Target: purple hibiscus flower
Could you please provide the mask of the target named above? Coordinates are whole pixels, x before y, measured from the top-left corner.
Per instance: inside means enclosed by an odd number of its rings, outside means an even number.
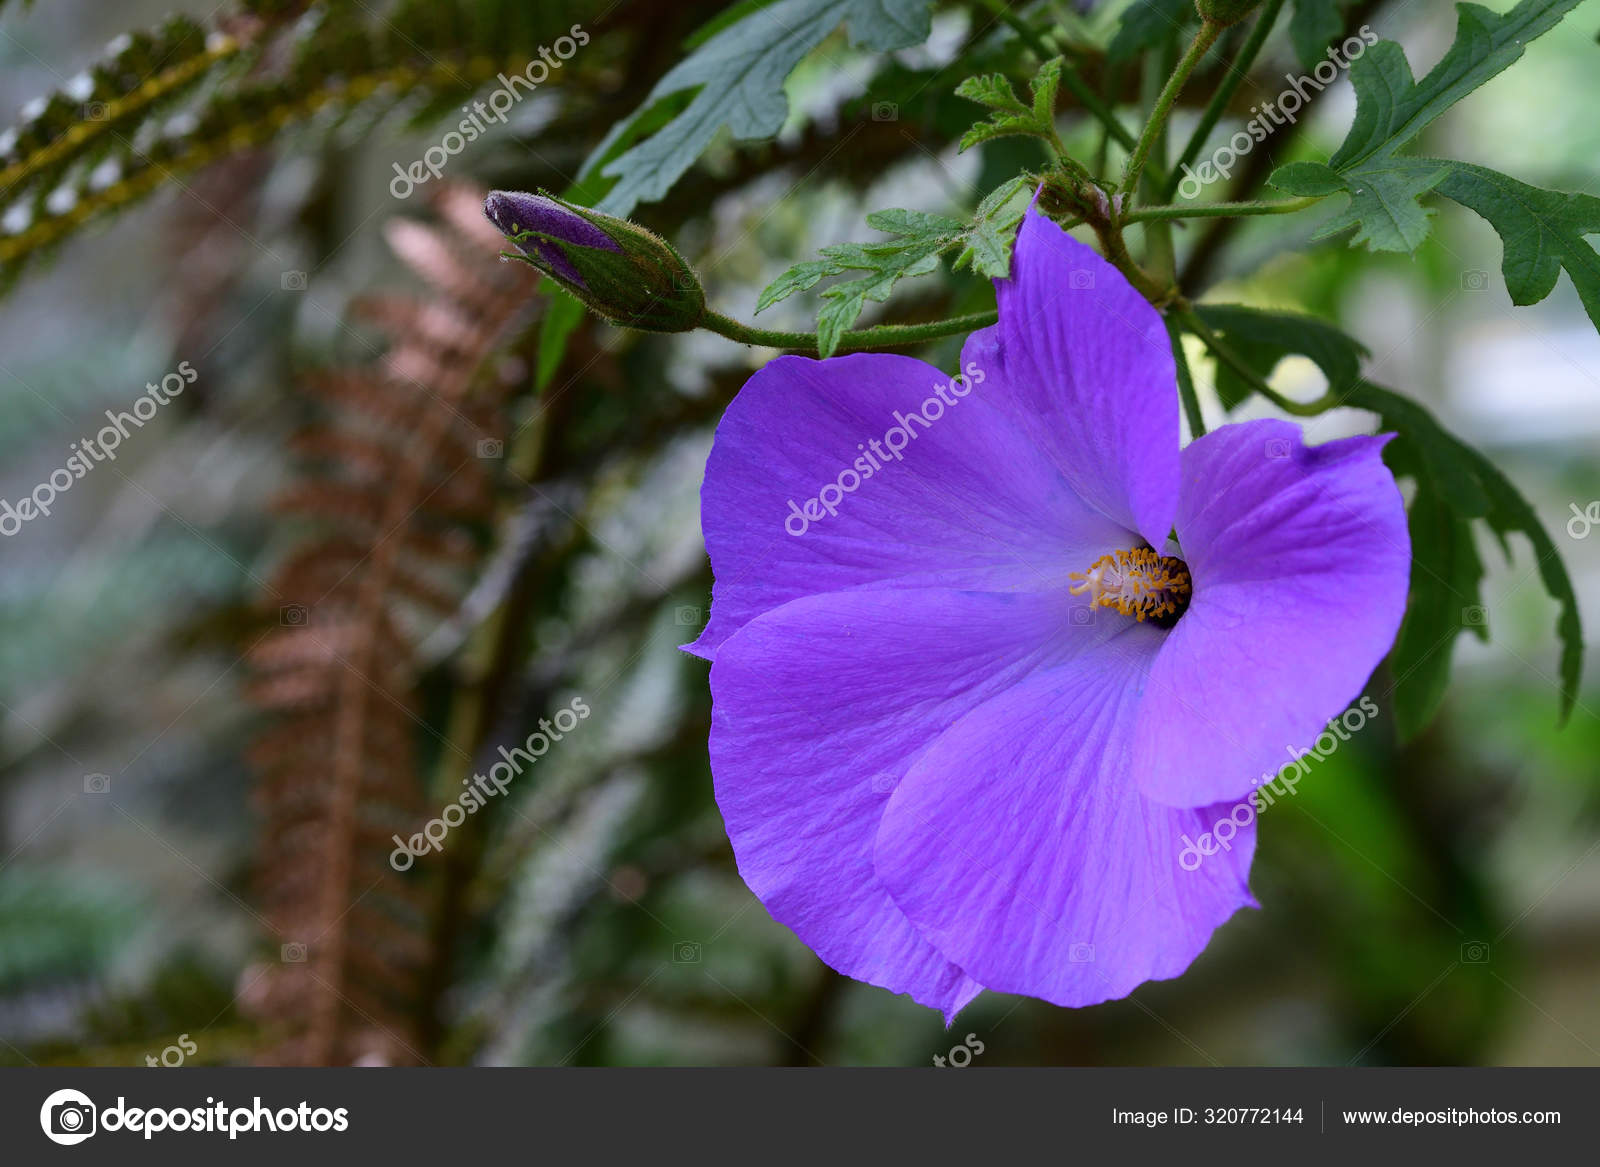
[[[711,768],[741,876],[769,910],[835,969],[953,1014],[986,987],[1078,1007],[1126,995],[1143,981],[1180,975],[1249,895],[1253,822],[1200,864],[1179,862],[1186,843],[1208,832],[1357,695],[1395,637],[1406,603],[1410,555],[1402,498],[1380,455],[1386,437],[1357,437],[1306,447],[1296,426],[1273,419],[1226,425],[1181,449],[1173,358],[1160,316],[1109,264],[1034,210],[1021,225],[1010,279],[996,281],[999,323],[968,338],[959,383],[918,360],[886,354],[773,361],[748,381],[719,424],[702,491],[704,533],[716,580],[712,618],[691,651],[712,661]]]

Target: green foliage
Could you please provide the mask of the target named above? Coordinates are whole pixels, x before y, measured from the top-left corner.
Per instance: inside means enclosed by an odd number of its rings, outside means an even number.
[[[112,884],[83,877],[65,876],[15,864],[0,874],[0,991],[11,993],[44,980],[88,979],[102,975],[109,958],[137,923],[130,900]]]
[[[796,264],[765,289],[758,300],[757,313],[799,291],[807,290],[823,279],[851,270],[865,271],[866,275],[830,286],[823,294],[823,304],[818,316],[818,344],[822,357],[835,352],[841,335],[857,319],[867,300],[884,302],[901,278],[928,274],[938,269],[938,256],[962,239],[968,226],[959,220],[917,211],[893,209],[871,213],[867,218],[868,225],[895,237],[889,242],[868,244],[846,243],[822,248],[820,260]]]
[[[1350,74],[1359,104],[1348,136],[1326,165],[1297,162],[1274,173],[1272,184],[1295,195],[1324,195],[1341,190],[1349,196],[1348,206],[1320,229],[1317,239],[1355,228],[1353,241],[1375,250],[1413,252],[1428,234],[1430,211],[1420,200],[1433,191],[1475,211],[1495,228],[1504,246],[1503,273],[1515,304],[1531,304],[1550,294],[1559,270],[1565,267],[1596,327],[1600,329],[1600,259],[1583,237],[1600,229],[1600,198],[1538,189],[1483,167],[1455,161],[1404,156],[1400,152],[1447,109],[1521,58],[1527,42],[1552,29],[1581,0],[1525,0],[1503,16],[1474,5],[1461,5],[1457,35],[1447,55],[1418,83],[1403,52],[1395,42],[1380,41],[1352,64]]]
[[[1008,180],[984,199],[970,223],[924,212],[894,209],[868,214],[867,225],[895,237],[882,243],[846,243],[821,248],[822,259],[795,264],[760,293],[757,312],[845,271],[863,271],[868,274],[832,285],[823,292],[818,319],[818,347],[824,358],[836,351],[841,335],[857,320],[867,301],[885,302],[900,279],[930,274],[938,269],[940,255],[959,247],[954,267],[969,266],[981,275],[1002,279],[1008,271],[1016,229],[1026,211],[1034,180],[1026,174]]]
[[[615,126],[584,169],[616,181],[597,208],[625,217],[640,203],[661,199],[710,144],[725,124],[736,139],[770,138],[781,128],[789,109],[782,85],[794,67],[842,24],[848,24],[853,44],[870,50],[889,51],[920,42],[928,37],[931,0],[780,0],[770,5],[752,6],[741,18],[713,35],[660,79],[634,117]],[[645,136],[640,122],[649,119],[660,103],[690,90],[695,93],[687,105]],[[608,161],[603,160],[625,142],[635,143]]]
[[[1293,9],[1289,27],[1289,35],[1301,67],[1308,71],[1325,58],[1325,52],[1344,30],[1343,9],[1348,7],[1352,0],[1293,0]]]
[[[1007,136],[1037,137],[1052,146],[1059,141],[1055,128],[1055,104],[1060,84],[1063,61],[1058,57],[1043,63],[1031,83],[1031,107],[1022,103],[1004,75],[994,74],[969,78],[956,88],[957,95],[984,106],[995,112],[989,120],[977,124],[962,137],[959,148],[963,151],[981,142]]]
[[[1230,305],[1211,305],[1196,309],[1207,325],[1225,336],[1229,348],[1265,379],[1283,357],[1297,353],[1314,361],[1327,379],[1330,392],[1340,403],[1377,412],[1382,428],[1399,434],[1386,450],[1386,459],[1396,474],[1414,479],[1418,490],[1410,521],[1413,541],[1412,585],[1406,620],[1391,656],[1398,726],[1403,736],[1416,735],[1431,719],[1443,695],[1455,639],[1463,630],[1487,639],[1487,618],[1481,603],[1482,564],[1472,543],[1472,521],[1483,520],[1510,559],[1508,536],[1519,532],[1529,539],[1546,592],[1558,603],[1560,712],[1564,721],[1574,705],[1582,667],[1583,641],[1576,594],[1559,552],[1532,507],[1491,461],[1444,429],[1422,405],[1361,378],[1360,367],[1366,351],[1359,343],[1318,318]],[[1243,382],[1230,371],[1218,370],[1219,391],[1230,406],[1242,400]]]
[[[1107,50],[1107,57],[1113,63],[1126,62],[1165,43],[1199,18],[1193,0],[1134,0],[1122,16],[1118,29]]]

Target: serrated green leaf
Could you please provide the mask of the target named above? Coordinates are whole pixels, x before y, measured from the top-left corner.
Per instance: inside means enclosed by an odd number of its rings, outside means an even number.
[[[962,152],[982,142],[1009,136],[1043,137],[1037,122],[1030,117],[998,116],[990,121],[977,124],[964,133],[958,144],[958,151]]]
[[[1391,41],[1380,41],[1351,64],[1350,76],[1359,104],[1349,135],[1329,163],[1344,172],[1368,159],[1392,153],[1408,143],[1443,112],[1522,57],[1526,43],[1551,29],[1582,0],[1524,0],[1503,16],[1475,4],[1458,4],[1457,36],[1446,54],[1421,82],[1416,82],[1401,46]]]
[[[1303,355],[1317,364],[1329,381],[1329,389],[1347,404],[1377,413],[1381,428],[1399,433],[1384,454],[1394,473],[1417,481],[1421,518],[1413,507],[1413,536],[1421,523],[1422,542],[1414,542],[1412,597],[1396,648],[1395,669],[1398,685],[1409,685],[1401,718],[1402,732],[1417,733],[1437,706],[1442,683],[1436,671],[1448,667],[1449,644],[1440,644],[1453,617],[1456,630],[1487,636],[1481,612],[1470,618],[1469,611],[1478,607],[1478,581],[1483,571],[1470,542],[1470,521],[1481,518],[1509,552],[1508,535],[1519,532],[1530,539],[1545,589],[1560,607],[1555,630],[1560,644],[1559,683],[1562,721],[1571,713],[1581,673],[1583,639],[1575,591],[1557,549],[1531,506],[1492,462],[1444,428],[1423,405],[1359,377],[1364,347],[1323,320],[1297,314],[1267,312],[1236,305],[1207,305],[1196,309],[1207,325],[1225,336],[1234,352],[1264,378],[1270,376],[1278,361],[1290,354]],[[1399,681],[1402,673],[1415,673],[1409,682]],[[1443,653],[1444,661],[1421,659]],[[1459,529],[1442,529],[1444,523],[1456,523]],[[1437,508],[1448,512],[1448,519],[1438,517]],[[1419,582],[1417,571],[1430,573]]]
[[[597,209],[626,217],[639,203],[661,199],[725,126],[740,140],[772,138],[782,126],[789,112],[783,84],[798,62],[843,24],[848,26],[853,45],[882,53],[919,43],[929,36],[932,0],[779,0],[753,10],[709,39],[660,79],[636,114],[619,125],[584,166],[586,175],[592,170],[617,181]],[[608,162],[597,165],[597,157],[612,148],[619,137],[630,135],[634,122],[670,95],[693,91],[694,97],[670,121]]]
[[[955,242],[968,227],[962,221],[940,215],[896,208],[874,212],[866,218],[872,228],[897,236],[890,241],[869,244],[845,243],[822,248],[820,260],[802,262],[791,267],[758,296],[757,313],[797,292],[808,290],[822,279],[852,270],[869,271],[869,276],[829,289],[825,296],[848,299],[859,292],[867,299],[882,301],[899,279],[927,273],[937,268],[937,256]],[[861,309],[859,303],[840,330],[849,326]],[[843,310],[836,305],[829,311],[836,318]]]
[[[866,217],[867,224],[874,229],[894,235],[913,238],[954,236],[966,229],[966,223],[949,217],[920,211],[892,208],[869,213]]]
[[[1400,151],[1450,107],[1518,60],[1527,42],[1550,30],[1582,0],[1525,0],[1501,15],[1474,4],[1459,4],[1456,38],[1442,60],[1420,81],[1415,80],[1404,51],[1393,41],[1379,41],[1351,63],[1349,74],[1358,102],[1349,135],[1327,163],[1342,179],[1350,204],[1317,234],[1319,239],[1354,227],[1353,243],[1366,243],[1372,250],[1410,252],[1427,237],[1430,212],[1420,204],[1422,197],[1451,180],[1462,164],[1438,160],[1400,157]],[[1327,193],[1331,181],[1325,173],[1313,180],[1303,164],[1276,172],[1269,181],[1280,188],[1301,193]],[[1510,261],[1520,265],[1532,261],[1518,255]],[[1314,190],[1307,185],[1314,180],[1322,189]]]
[[[990,193],[979,205],[971,228],[966,236],[965,246],[952,265],[956,270],[969,265],[977,273],[993,279],[1008,276],[1017,229],[1031,201],[1034,182],[1032,176],[1024,174],[1007,181]]]
[[[976,144],[1008,136],[1031,136],[1054,144],[1055,103],[1059,88],[1063,60],[1057,57],[1043,63],[1030,83],[1031,107],[1022,105],[1007,79],[997,74],[969,78],[956,88],[956,94],[996,111],[989,120],[975,125],[960,138],[959,151],[964,151]]]
[[[1022,115],[1028,113],[1028,107],[1023,104],[1008,79],[1000,73],[969,77],[961,82],[954,91],[955,95],[994,110]]]
[[[818,315],[818,346],[820,355],[824,358],[831,356],[837,350],[841,335],[858,317],[864,306],[864,297],[858,289],[836,295],[825,296]]]
[[[844,269],[830,260],[803,261],[791,267],[764,289],[758,298],[755,310],[756,314],[796,293],[808,290],[822,279],[839,273]]]
[[[1520,305],[1534,304],[1550,294],[1563,267],[1567,271],[1593,324],[1600,330],[1600,257],[1584,237],[1600,231],[1600,199],[1587,194],[1550,191],[1534,187],[1483,167],[1453,161],[1437,189],[1440,194],[1470,209],[1489,222],[1503,242],[1502,272],[1513,303]]]
[[[1408,522],[1413,554],[1407,614],[1389,659],[1393,688],[1390,700],[1400,740],[1409,740],[1426,728],[1442,703],[1448,684],[1455,642],[1464,630],[1487,640],[1488,626],[1481,600],[1482,564],[1475,547],[1470,523],[1462,519],[1424,477],[1412,503]]]
[[[1302,161],[1287,164],[1273,172],[1270,179],[1270,184],[1290,194],[1301,196],[1326,196],[1348,188],[1343,176],[1326,164],[1308,161]]]
[[[1043,63],[1031,83],[1032,95],[1032,114],[1035,120],[1043,125],[1054,124],[1055,108],[1060,86],[1063,58],[1057,57]]]
[[[1419,200],[1442,181],[1448,173],[1447,167],[1436,165],[1418,165],[1413,159],[1387,159],[1383,164],[1369,164],[1345,175],[1345,188],[1351,197],[1348,206],[1321,226],[1312,237],[1316,242],[1355,227],[1352,244],[1365,243],[1373,251],[1411,252],[1427,237],[1432,210],[1423,206]]]

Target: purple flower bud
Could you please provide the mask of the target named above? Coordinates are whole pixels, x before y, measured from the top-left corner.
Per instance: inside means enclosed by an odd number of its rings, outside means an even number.
[[[485,199],[485,214],[500,231],[510,237],[521,251],[553,270],[553,274],[582,288],[587,288],[586,282],[556,241],[550,239],[532,238],[518,241],[515,236],[530,231],[554,237],[577,247],[594,248],[620,252],[622,248],[599,228],[548,196],[518,192],[494,191]]]
[[[523,257],[602,317],[625,327],[647,331],[678,332],[696,328],[706,312],[703,288],[691,268],[669,243],[633,222],[547,196],[521,192],[495,191],[486,196],[485,216],[517,246]]]

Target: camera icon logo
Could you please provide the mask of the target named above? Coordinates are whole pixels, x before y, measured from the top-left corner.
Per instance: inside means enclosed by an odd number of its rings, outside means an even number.
[[[1463,272],[1461,276],[1461,288],[1466,291],[1479,291],[1486,290],[1489,285],[1489,272],[1481,270],[1469,270]]]
[[[1071,272],[1069,276],[1069,287],[1073,290],[1092,290],[1095,286],[1095,272],[1088,269],[1079,269]]]
[[[1473,941],[1462,944],[1460,952],[1460,959],[1462,964],[1485,964],[1489,962],[1490,956],[1490,947],[1488,943],[1480,941]]]
[[[283,272],[281,278],[281,288],[285,291],[305,291],[307,287],[307,276],[304,271],[293,270]]]
[[[85,120],[96,122],[108,120],[109,114],[108,103],[95,101],[86,103],[83,107],[83,116]]]
[[[1087,626],[1094,622],[1097,610],[1095,605],[1090,604],[1073,607],[1070,618],[1072,624],[1078,626]]]
[[[1093,963],[1095,959],[1095,946],[1090,943],[1075,943],[1069,949],[1068,958],[1071,963]]]
[[[680,964],[691,964],[700,963],[702,958],[702,943],[695,941],[679,941],[673,945],[673,962]]]
[[[873,775],[870,781],[870,785],[873,792],[883,794],[892,793],[898,783],[896,776],[887,772],[880,772]]]
[[[476,447],[477,456],[481,459],[498,459],[503,456],[504,444],[501,439],[485,438],[478,441]]]
[[[84,776],[84,791],[88,794],[109,794],[111,780],[109,775],[102,773],[91,773]]]
[[[301,942],[292,942],[281,945],[280,952],[281,961],[285,963],[304,963],[307,958],[307,945]]]
[[[1265,456],[1271,460],[1281,460],[1289,458],[1291,454],[1291,446],[1288,440],[1280,438],[1272,438],[1265,441]]]
[[[871,120],[878,122],[890,122],[898,120],[898,104],[891,102],[882,101],[873,103],[871,107]]]
[[[44,1133],[51,1141],[60,1145],[77,1145],[97,1133],[97,1107],[84,1093],[70,1089],[62,1089],[51,1093],[40,1107],[40,1122]]]
[[[698,606],[683,605],[677,607],[675,611],[675,622],[678,626],[691,627],[697,627],[703,623],[702,611]]]
[[[280,606],[279,620],[281,625],[288,627],[306,626],[309,622],[309,612],[305,605],[294,603]]]
[[[1461,615],[1462,625],[1472,627],[1481,627],[1487,625],[1487,613],[1485,608],[1481,606],[1469,606],[1462,609]]]

